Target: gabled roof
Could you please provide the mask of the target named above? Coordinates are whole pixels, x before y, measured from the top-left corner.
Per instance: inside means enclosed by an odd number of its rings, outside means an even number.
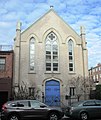
[[[67,26],[73,31],[80,37],[75,30],[66,23],[55,11],[51,8],[50,10],[37,20],[35,22],[22,32],[22,34],[29,29],[35,24],[43,18],[48,14],[51,12],[52,12],[66,24],[66,26]]]

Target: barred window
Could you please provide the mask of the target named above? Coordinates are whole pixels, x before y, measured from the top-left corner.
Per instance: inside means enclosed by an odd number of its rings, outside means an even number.
[[[74,96],[75,94],[75,87],[70,87],[70,96]]]
[[[34,96],[35,92],[35,87],[29,87],[29,94],[30,96]]]

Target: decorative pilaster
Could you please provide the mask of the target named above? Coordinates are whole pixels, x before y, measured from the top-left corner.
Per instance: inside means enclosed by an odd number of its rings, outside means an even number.
[[[19,21],[17,22],[16,31],[16,35],[14,47],[14,86],[16,90],[17,92],[18,90],[18,88],[20,84],[20,58],[21,54],[20,56],[21,52],[21,22]]]
[[[16,46],[20,46],[20,41],[21,37],[20,39],[21,35],[21,22],[19,21],[17,22],[16,31]]]
[[[85,30],[84,26],[81,26],[80,29],[81,34],[80,37],[81,35],[83,49],[86,49],[86,45],[85,34]]]
[[[87,76],[88,78],[88,51],[86,47],[86,43],[85,34],[85,30],[84,26],[81,26],[80,29],[81,34],[80,37],[81,35],[82,48],[82,56],[83,64],[83,68],[84,80]]]

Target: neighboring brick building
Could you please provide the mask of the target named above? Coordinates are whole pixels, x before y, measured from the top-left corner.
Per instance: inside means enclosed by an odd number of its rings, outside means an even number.
[[[93,83],[97,84],[101,84],[101,63],[98,63],[95,67],[91,67],[89,70],[89,77],[92,82]]]
[[[1,105],[12,97],[12,87],[13,73],[13,51],[11,46],[7,45],[8,46],[4,45],[1,45],[0,48],[0,108],[1,106]]]

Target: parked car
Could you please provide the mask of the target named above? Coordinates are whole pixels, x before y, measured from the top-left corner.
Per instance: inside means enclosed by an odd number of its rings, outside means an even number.
[[[74,103],[70,106],[68,107],[67,108],[65,112],[65,115],[75,119],[86,120],[93,119],[97,119],[101,118],[101,100],[84,100],[86,101],[82,101]]]
[[[18,120],[26,118],[28,119],[31,118],[45,118],[49,120],[57,120],[61,119],[64,115],[64,114],[61,108],[54,107],[50,107],[43,103],[39,101],[35,100],[17,100],[15,101],[9,101],[2,106],[1,119],[2,120]]]

